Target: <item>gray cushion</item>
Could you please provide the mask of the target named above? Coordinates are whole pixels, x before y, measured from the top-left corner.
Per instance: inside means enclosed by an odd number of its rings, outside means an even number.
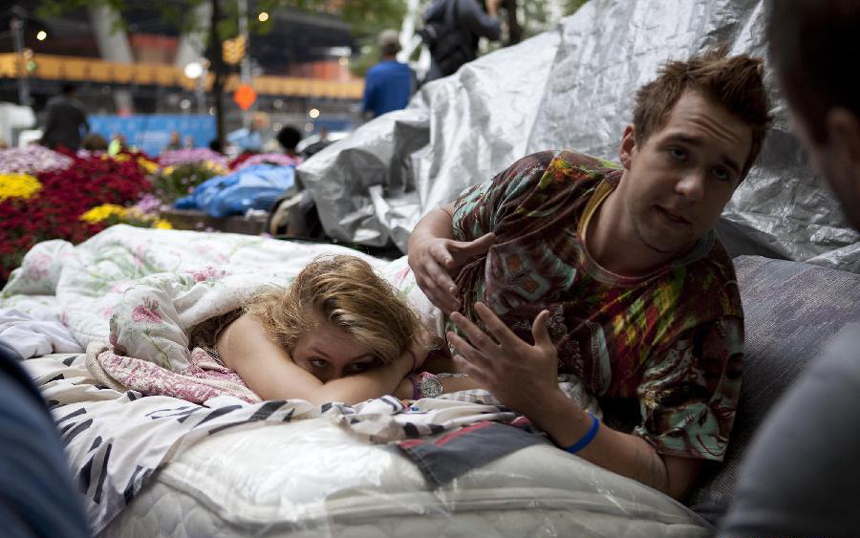
[[[860,275],[803,263],[770,259],[757,256],[742,256],[734,259],[745,315],[746,350],[741,394],[731,439],[724,462],[720,464],[707,464],[688,500],[688,506],[713,523],[724,514],[732,493],[743,452],[769,409],[811,360],[820,355],[821,351],[847,323],[860,321]]]

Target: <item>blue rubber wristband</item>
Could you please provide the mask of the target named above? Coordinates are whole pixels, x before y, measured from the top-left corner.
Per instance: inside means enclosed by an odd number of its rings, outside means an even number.
[[[563,449],[572,454],[574,454],[586,447],[594,438],[598,432],[600,423],[596,416],[590,413],[588,413],[592,418],[593,421],[591,426],[587,433],[578,441],[574,444]]]

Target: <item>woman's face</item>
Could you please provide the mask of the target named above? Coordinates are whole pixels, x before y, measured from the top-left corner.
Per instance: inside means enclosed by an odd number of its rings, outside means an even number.
[[[314,330],[300,337],[294,347],[292,355],[293,361],[299,366],[312,374],[324,383],[336,379],[363,372],[381,364],[370,348],[360,343],[346,332],[330,323],[326,322],[321,324]]]

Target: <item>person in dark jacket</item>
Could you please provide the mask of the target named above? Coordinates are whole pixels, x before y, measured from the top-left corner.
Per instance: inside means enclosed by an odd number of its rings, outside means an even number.
[[[0,530],[3,537],[86,538],[91,536],[80,495],[74,488],[59,433],[41,395],[19,363],[24,359],[0,338]]]
[[[424,81],[428,82],[454,73],[464,64],[477,58],[477,48],[480,37],[485,37],[493,41],[499,40],[501,28],[498,13],[501,0],[486,0],[486,12],[478,0],[435,0],[425,13],[425,27],[421,33],[431,52],[431,64],[430,69]]]
[[[76,87],[71,84],[63,84],[62,89],[62,94],[49,100],[46,108],[47,114],[42,143],[53,150],[62,147],[72,151],[77,151],[81,143],[82,134],[81,130],[82,126],[85,133],[89,131],[89,125],[82,105],[76,98]]]
[[[833,339],[820,357],[813,358],[805,372],[774,407],[747,450],[732,496],[731,506],[716,535],[722,537],[757,536],[825,536],[829,538],[854,538],[860,533],[860,514],[855,507],[860,494],[860,464],[857,459],[860,440],[860,330],[855,324]],[[768,26],[768,35],[771,65],[787,102],[794,129],[811,159],[841,204],[846,220],[860,231],[860,84],[852,68],[860,52],[860,4],[855,0],[782,0],[772,3]],[[822,204],[821,211],[830,213],[836,209]]]

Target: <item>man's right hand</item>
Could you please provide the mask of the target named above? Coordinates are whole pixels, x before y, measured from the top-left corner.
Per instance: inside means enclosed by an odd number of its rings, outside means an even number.
[[[408,262],[415,275],[417,283],[430,301],[447,315],[459,309],[460,303],[458,291],[453,279],[462,267],[476,257],[485,254],[496,241],[496,235],[489,233],[472,241],[456,241],[452,239],[424,236],[410,244]]]

